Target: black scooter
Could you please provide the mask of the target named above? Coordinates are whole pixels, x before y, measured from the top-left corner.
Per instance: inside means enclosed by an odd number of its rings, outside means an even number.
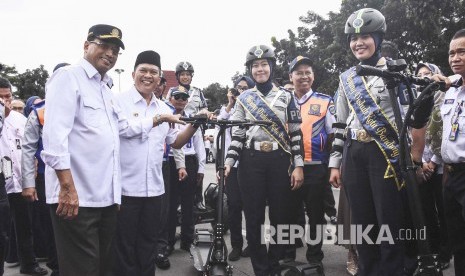
[[[233,267],[227,263],[228,250],[225,242],[223,236],[225,232],[225,225],[223,222],[223,211],[225,206],[224,183],[225,183],[224,172],[224,166],[225,150],[217,151],[217,166],[220,178],[217,188],[218,199],[216,201],[217,206],[216,210],[217,214],[217,219],[213,231],[210,229],[196,229],[194,237],[194,241],[190,249],[190,252],[194,261],[194,266],[200,275],[207,276],[229,276],[233,275]],[[246,120],[242,121],[234,120],[209,120],[205,117],[194,117],[192,118],[181,118],[182,121],[199,125],[211,124],[218,125],[220,129],[217,142],[221,141],[221,146],[216,148],[225,149],[225,130],[230,127],[235,126],[239,126],[245,128],[255,125],[271,125],[273,122],[261,121],[250,121]]]
[[[194,224],[205,224],[210,223],[213,229],[216,224],[218,219],[217,202],[219,199],[219,192],[218,194],[219,186],[217,183],[210,183],[204,192],[205,205],[206,209],[202,211],[194,207]],[[224,194],[223,199],[223,204],[222,217],[228,217],[227,194]],[[179,206],[177,210],[177,226],[181,226],[182,218],[181,207]],[[229,225],[227,221],[223,225],[225,234],[229,229]]]

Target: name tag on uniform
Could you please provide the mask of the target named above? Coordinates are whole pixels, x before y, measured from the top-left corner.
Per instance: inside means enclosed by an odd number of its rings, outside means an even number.
[[[459,131],[459,124],[457,123],[453,123],[451,127],[451,131],[449,136],[449,140],[451,141],[455,141],[457,137],[458,129]]]
[[[454,103],[454,99],[445,99],[444,104],[453,104]]]
[[[319,116],[321,114],[320,109],[321,109],[321,105],[319,104],[311,104],[309,110],[308,114],[310,115],[314,115]]]

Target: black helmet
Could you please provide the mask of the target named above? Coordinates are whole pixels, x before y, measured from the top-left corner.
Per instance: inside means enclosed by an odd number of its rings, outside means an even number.
[[[252,47],[247,53],[246,57],[246,61],[245,65],[248,66],[255,60],[258,59],[270,59],[274,64],[276,61],[276,59],[274,51],[271,47],[264,45],[259,45]]]
[[[359,34],[379,32],[380,33],[385,34],[386,30],[386,25],[385,18],[378,10],[371,8],[363,8],[351,14],[347,20],[345,27],[345,34]]]
[[[192,73],[194,73],[194,69],[191,63],[186,61],[182,61],[184,62],[179,62],[176,66],[175,73],[176,71],[176,75],[177,74],[183,71],[188,71]]]

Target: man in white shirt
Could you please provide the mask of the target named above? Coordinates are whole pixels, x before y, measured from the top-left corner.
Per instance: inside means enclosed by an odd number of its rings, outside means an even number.
[[[47,82],[46,91],[45,122],[43,132],[44,149],[40,155],[47,166],[45,171],[47,204],[51,204],[51,211],[61,275],[105,275],[111,273],[112,250],[111,245],[116,227],[117,206],[121,201],[120,162],[120,136],[144,141],[148,139],[151,129],[161,124],[166,119],[171,123],[180,122],[177,117],[166,118],[159,116],[134,120],[127,120],[110,89],[112,82],[107,73],[116,63],[120,48],[124,49],[121,30],[109,25],[100,24],[91,27],[83,46],[84,56],[77,64],[68,66],[56,71]]]
[[[186,130],[178,134],[178,130],[162,123],[148,133],[148,138],[142,141],[137,138],[121,138],[121,158],[122,190],[122,199],[121,208],[118,217],[115,243],[116,247],[116,257],[114,265],[114,275],[142,275],[153,276],[155,272],[155,252],[158,236],[160,223],[162,196],[165,192],[162,171],[162,166],[164,147],[165,142],[172,147],[181,148],[195,132],[193,126],[187,126]],[[128,117],[137,118],[152,118],[153,116],[174,117],[170,108],[153,94],[160,81],[161,64],[159,54],[153,51],[144,51],[139,54],[136,60],[133,74],[134,86],[127,91],[116,96],[124,114]]]
[[[19,262],[20,262],[20,273],[32,275],[44,275],[48,272],[39,265],[35,258],[33,246],[31,219],[29,211],[30,206],[21,196],[22,189],[21,182],[21,157],[22,139],[26,122],[26,118],[20,113],[12,110],[5,118],[0,139],[0,156],[2,159],[2,172],[7,166],[11,168],[11,176],[4,172],[6,177],[5,184],[6,191],[10,207],[11,215],[16,235],[16,244]],[[0,98],[4,101],[6,105],[10,105],[12,99],[11,86],[7,80],[0,78]],[[9,160],[10,166],[4,161]],[[8,216],[7,220],[11,219]]]

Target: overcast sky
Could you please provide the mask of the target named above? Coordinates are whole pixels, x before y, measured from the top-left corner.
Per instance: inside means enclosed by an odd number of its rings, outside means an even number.
[[[243,72],[246,53],[252,46],[260,44],[271,45],[271,37],[275,35],[278,39],[287,38],[287,29],[296,31],[298,26],[303,25],[298,18],[311,9],[325,17],[329,11],[339,11],[341,0],[294,0],[284,1],[246,0],[224,1],[218,0],[190,1],[186,0],[128,1],[87,0],[71,1],[44,0],[0,0],[0,63],[16,66],[19,72],[39,67],[42,63],[50,73],[55,65],[61,62],[74,63],[83,56],[83,46],[89,27],[100,23],[113,25],[121,28],[126,49],[119,58],[115,66],[109,73],[115,80],[115,91],[118,91],[118,76],[113,70],[120,67],[125,70],[121,75],[121,90],[127,90],[132,84],[131,74],[137,54],[145,50],[156,50],[161,56],[162,70],[172,70],[179,61],[189,61],[194,65],[195,73],[192,85],[203,88],[212,83],[217,82],[224,86],[232,86],[231,79],[236,71]]]

